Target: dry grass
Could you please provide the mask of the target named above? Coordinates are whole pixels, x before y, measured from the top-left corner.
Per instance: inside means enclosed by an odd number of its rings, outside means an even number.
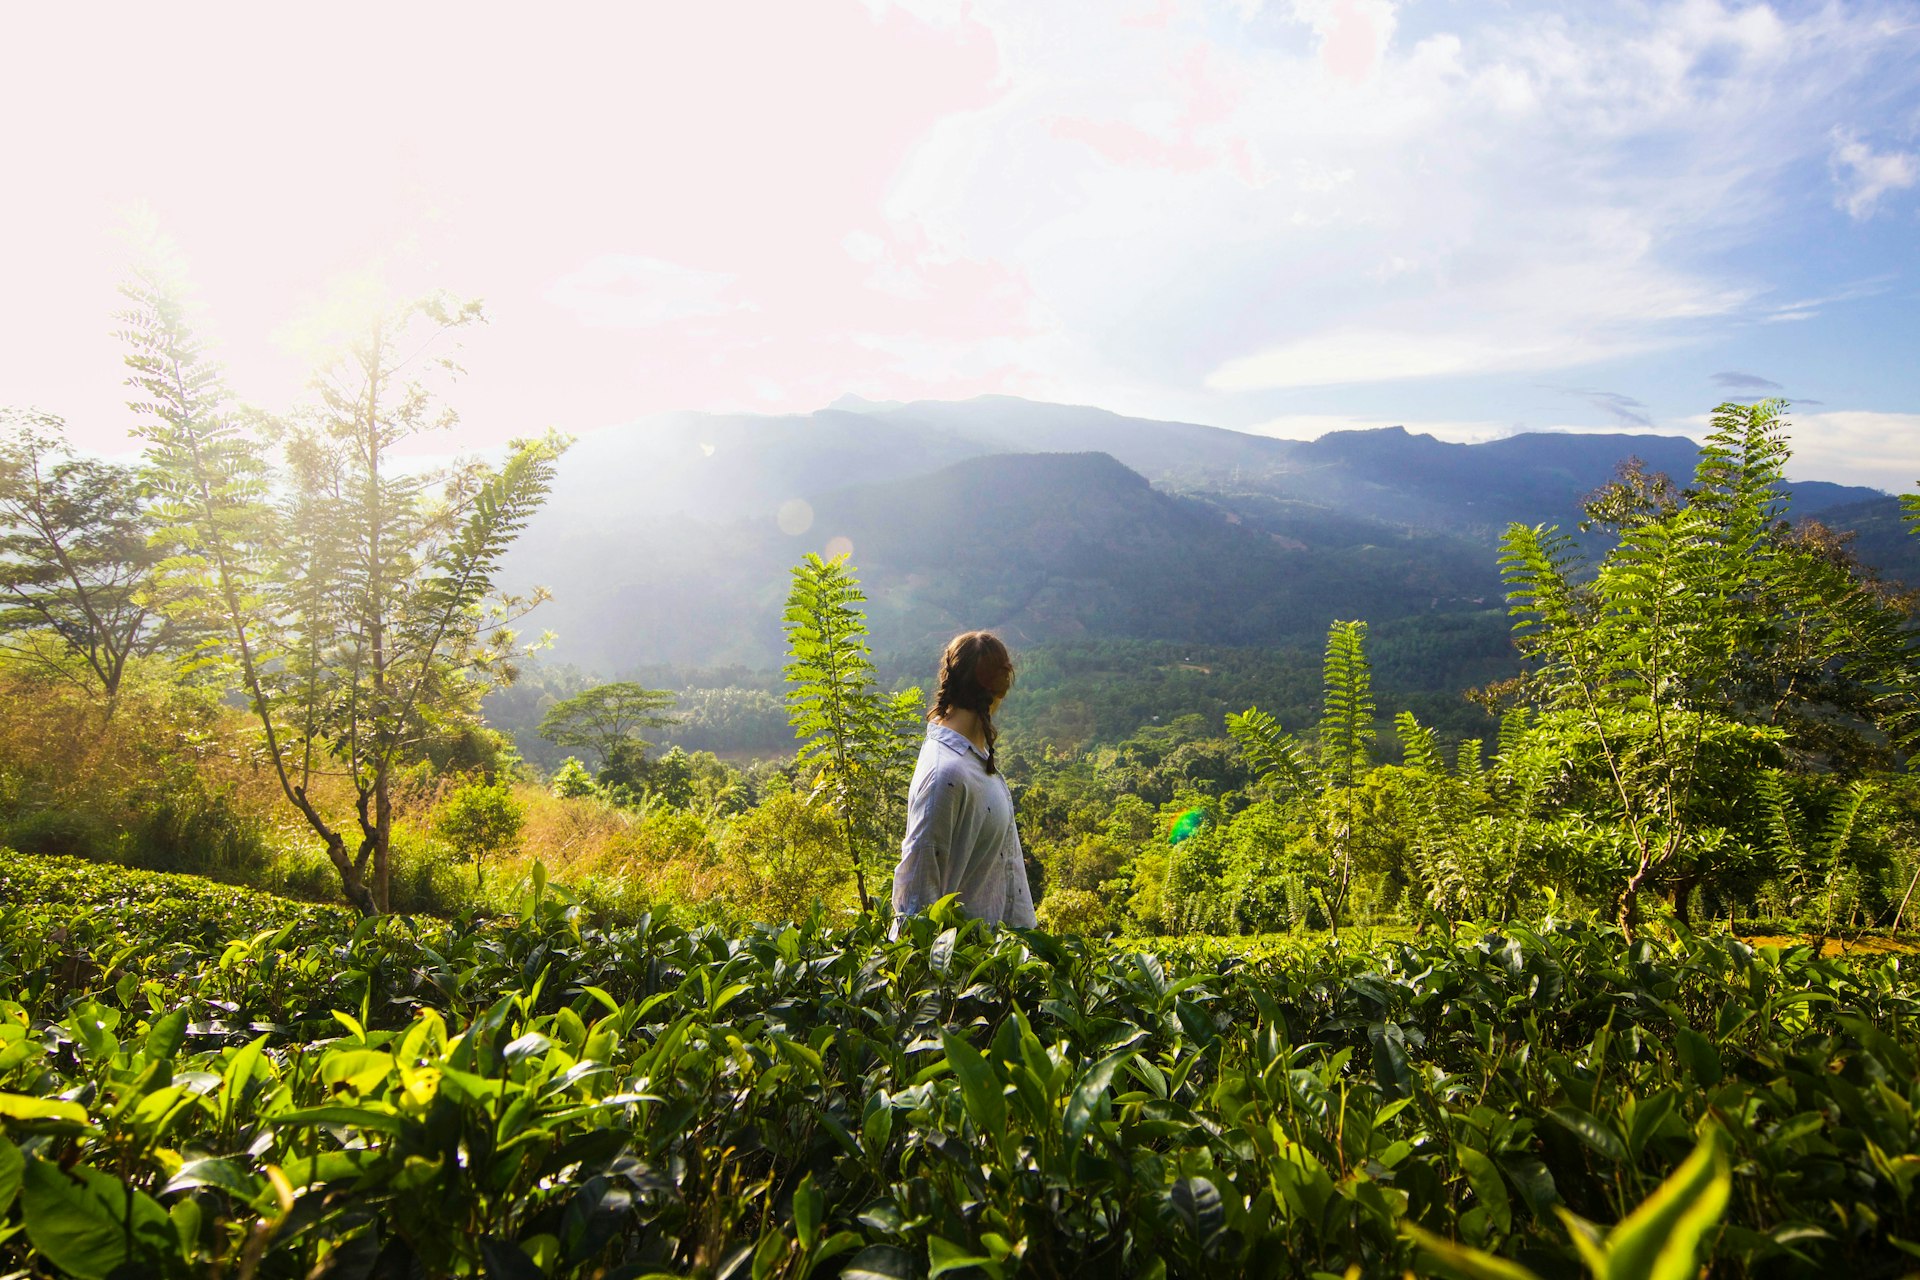
[[[124,690],[117,713],[108,718],[97,700],[77,688],[0,669],[0,844],[210,877],[318,900],[338,900],[338,881],[317,837],[283,794],[254,718],[208,693],[157,679]],[[852,883],[831,820],[795,796],[779,795],[749,814],[708,824],[694,814],[668,808],[624,810],[598,797],[560,798],[527,781],[514,785],[525,819],[515,850],[485,864],[483,884],[431,831],[434,809],[471,778],[419,766],[405,771],[395,782],[394,906],[400,910],[510,909],[537,862],[553,881],[574,887],[589,904],[621,914],[634,914],[666,900],[693,917],[732,922],[798,918],[820,903],[835,911],[852,904]],[[347,778],[316,772],[309,793],[325,817],[354,844],[359,832]]]

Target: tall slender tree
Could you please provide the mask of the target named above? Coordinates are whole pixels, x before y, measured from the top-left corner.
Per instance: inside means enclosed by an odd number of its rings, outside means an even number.
[[[511,620],[538,600],[498,598],[493,588],[501,556],[546,494],[564,439],[515,441],[498,469],[471,463],[434,477],[404,465],[395,453],[407,440],[454,421],[425,385],[424,375],[446,359],[433,353],[449,332],[478,318],[477,310],[433,298],[379,318],[321,374],[317,410],[262,437],[236,409],[172,293],[144,278],[128,288],[128,360],[169,556],[160,570],[182,604],[219,628],[209,649],[230,666],[263,730],[267,756],[284,793],[322,842],[351,904],[370,915],[390,905],[394,772],[434,725],[471,716],[490,680],[510,678]],[[312,789],[317,775],[343,774],[354,798],[350,817],[324,812]],[[276,474],[268,444],[277,442],[283,465]]]
[[[888,697],[878,689],[865,637],[864,597],[844,555],[827,561],[811,552],[795,570],[785,612],[789,659],[784,674],[788,684],[789,719],[801,744],[795,765],[811,780],[811,795],[827,799],[835,814],[863,910],[872,908],[865,872],[884,843],[889,816],[897,810],[911,764],[912,734],[924,703],[919,689],[910,689]]]
[[[1370,665],[1365,655],[1365,621],[1335,621],[1329,629],[1323,667],[1324,701],[1314,747],[1309,747],[1288,734],[1272,716],[1255,708],[1225,717],[1227,729],[1259,779],[1281,793],[1310,798],[1331,852],[1326,903],[1330,927],[1336,934],[1352,885],[1352,838],[1359,807],[1358,784],[1372,766],[1371,747],[1375,734]]]

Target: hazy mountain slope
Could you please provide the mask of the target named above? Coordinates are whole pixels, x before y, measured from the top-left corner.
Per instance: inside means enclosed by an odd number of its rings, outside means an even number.
[[[542,557],[516,554],[516,573],[538,567],[557,595],[538,618],[562,637],[553,659],[608,672],[647,662],[773,664],[782,648],[779,615],[790,567],[806,552],[850,547],[868,593],[874,649],[887,653],[934,645],[961,629],[993,626],[1021,645],[1094,636],[1252,645],[1317,635],[1334,616],[1380,620],[1428,611],[1476,607],[1498,591],[1492,563],[1480,549],[1443,538],[1415,538],[1382,526],[1346,521],[1332,538],[1301,526],[1311,539],[1252,525],[1214,503],[1162,493],[1107,454],[998,454],[962,461],[930,476],[845,488],[818,496],[808,532],[790,537],[764,519],[714,526],[676,518],[624,524],[619,534],[545,532],[532,542]]]
[[[1316,633],[1334,616],[1385,620],[1499,602],[1492,540],[1509,521],[1574,523],[1581,496],[1603,484],[1629,455],[1684,480],[1697,456],[1692,442],[1665,436],[1530,434],[1478,445],[1451,444],[1397,429],[1334,433],[1313,442],[1278,441],[1209,427],[1126,418],[1096,409],[990,397],[959,403],[875,404],[851,398],[809,416],[674,414],[584,437],[562,461],[552,498],[511,554],[506,577],[514,585],[551,584],[558,597],[533,620],[563,637],[557,659],[607,673],[647,662],[774,664],[782,648],[779,618],[789,568],[804,552],[849,546],[871,594],[876,649],[925,645],[963,626],[999,626],[1026,644],[1082,637],[1257,645]],[[1873,490],[1807,483],[1796,487],[1796,513],[1872,520],[1896,533]],[[1910,576],[1911,544],[1877,531],[1874,546],[1892,572]]]
[[[641,522],[667,512],[715,522],[775,512],[787,500],[810,497],[843,485],[924,474],[961,458],[994,451],[996,446],[952,431],[829,409],[810,414],[785,416],[684,414],[665,415],[581,436],[563,459],[550,505],[587,520]]]
[[[1686,438],[1645,434],[1526,433],[1473,445],[1450,443],[1395,427],[1365,431],[1336,432],[1298,446],[1290,471],[1272,477],[1263,491],[1271,495],[1313,501],[1359,516],[1488,537],[1512,522],[1572,525],[1580,518],[1580,500],[1612,478],[1620,464],[1633,457],[1684,486],[1693,477],[1699,446]],[[1870,489],[1819,482],[1790,483],[1795,513],[1803,515],[1880,496]]]
[[[710,522],[774,516],[782,505],[851,485],[909,478],[966,458],[998,453],[1104,452],[1161,487],[1190,493],[1272,497],[1404,526],[1489,536],[1511,520],[1569,522],[1577,518],[1579,498],[1610,478],[1619,462],[1632,455],[1684,482],[1694,469],[1695,445],[1680,438],[1649,435],[1526,434],[1477,445],[1452,444],[1397,428],[1332,433],[1312,442],[1279,440],[1200,425],[1129,418],[1099,409],[992,396],[954,403],[873,404],[852,397],[807,415],[669,414],[585,435],[563,461],[552,504],[565,520],[639,528],[660,515],[682,515]],[[1873,490],[1810,483],[1796,486],[1796,508],[1802,515],[1879,496]]]
[[[1849,531],[1855,534],[1852,549],[1861,561],[1878,571],[1882,576],[1920,587],[1920,539],[1908,528],[1898,498],[1883,496],[1866,501],[1830,507],[1818,511],[1817,519],[1836,529]],[[1795,513],[1802,513],[1796,501]]]
[[[1094,407],[1050,404],[1006,396],[985,396],[962,402],[923,402],[872,409],[871,415],[905,427],[926,427],[992,443],[994,452],[1103,452],[1156,483],[1186,487],[1205,484],[1251,482],[1288,471],[1300,443],[1203,425],[1131,418]]]

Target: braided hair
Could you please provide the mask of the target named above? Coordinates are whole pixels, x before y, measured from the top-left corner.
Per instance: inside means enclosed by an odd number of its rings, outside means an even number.
[[[993,703],[1010,689],[1014,675],[1010,655],[1004,643],[988,631],[975,631],[956,636],[946,647],[940,659],[934,705],[927,718],[943,719],[955,708],[974,712],[979,718],[987,744],[986,772],[997,772],[997,733],[991,718]]]

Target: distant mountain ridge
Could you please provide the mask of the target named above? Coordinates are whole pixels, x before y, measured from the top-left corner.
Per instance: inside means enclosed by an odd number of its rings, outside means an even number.
[[[511,554],[505,574],[511,585],[551,584],[556,598],[535,617],[561,637],[554,658],[608,674],[652,662],[773,666],[782,648],[779,617],[791,567],[805,552],[850,549],[871,601],[869,613],[876,651],[923,647],[965,627],[995,626],[1021,644],[1103,637],[1250,645],[1300,641],[1336,617],[1388,619],[1499,607],[1493,540],[1508,521],[1572,523],[1582,496],[1603,484],[1629,455],[1684,481],[1698,452],[1692,442],[1665,436],[1531,434],[1468,446],[1396,429],[1337,432],[1307,443],[1000,396],[955,403],[876,404],[850,398],[811,415],[675,414],[586,436],[561,462],[552,497]],[[1870,489],[1807,482],[1793,486],[1796,512],[1844,511],[1879,528],[1891,499]],[[1884,538],[1889,555],[1912,550]]]

